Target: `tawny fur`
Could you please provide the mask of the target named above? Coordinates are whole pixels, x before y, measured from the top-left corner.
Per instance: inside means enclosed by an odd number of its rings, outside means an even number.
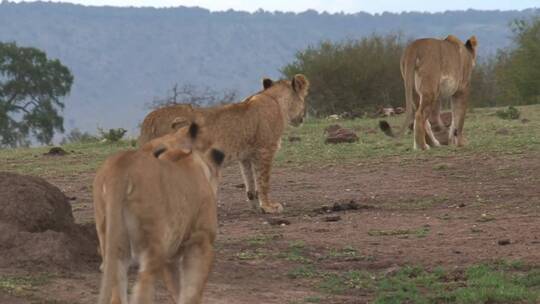
[[[127,304],[127,272],[131,258],[139,262],[139,272],[132,299],[136,303],[152,303],[154,282],[157,277],[162,277],[168,290],[176,303],[201,303],[202,292],[209,273],[213,257],[213,244],[217,228],[217,216],[216,195],[219,176],[219,163],[207,155],[191,150],[185,141],[179,140],[180,149],[167,148],[173,141],[174,135],[168,135],[161,144],[157,138],[142,149],[135,151],[121,152],[108,158],[98,171],[94,180],[93,189],[96,223],[102,256],[104,261],[103,276],[99,299],[99,304],[118,303]],[[151,152],[154,146],[166,146],[157,157]],[[182,138],[186,136],[181,129],[176,136]]]
[[[246,186],[248,200],[253,208],[257,209],[261,208],[264,212],[271,213],[281,212],[283,208],[280,203],[272,201],[269,197],[269,183],[273,159],[280,146],[281,137],[288,123],[296,126],[301,123],[305,114],[305,98],[308,93],[309,81],[302,75],[296,75],[290,80],[280,80],[274,82],[268,79],[263,80],[264,90],[247,98],[244,102],[209,108],[194,109],[184,116],[180,116],[172,120],[169,114],[154,118],[154,123],[169,128],[177,122],[195,121],[203,127],[200,137],[200,143],[210,142],[218,149],[224,152],[226,156],[226,164],[239,161]],[[147,134],[150,127],[143,124],[142,134]]]
[[[414,148],[427,149],[431,146],[438,146],[439,142],[433,134],[432,129],[444,128],[440,118],[440,98],[451,98],[452,112],[452,123],[448,132],[449,143],[461,146],[465,144],[463,129],[470,87],[471,74],[475,64],[476,58],[477,40],[473,35],[466,43],[462,43],[457,37],[451,35],[444,39],[419,39],[410,44],[406,49],[401,59],[401,71],[404,83],[406,102],[406,110],[405,121],[398,133],[394,134],[387,123],[381,122],[380,126],[387,135],[401,137],[409,124],[414,120]]]
[[[141,133],[138,140],[139,147],[153,139],[170,133],[176,130],[171,128],[171,122],[178,117],[189,117],[194,110],[191,105],[185,104],[180,104],[178,105],[168,106],[154,110],[145,117],[141,126]],[[178,122],[177,126],[178,128],[189,125],[189,122],[183,123]],[[163,121],[169,121],[169,124],[159,123]]]

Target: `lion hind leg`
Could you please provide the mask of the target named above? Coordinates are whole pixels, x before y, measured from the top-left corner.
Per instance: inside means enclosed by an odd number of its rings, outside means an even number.
[[[258,191],[258,196],[260,207],[264,212],[269,213],[280,213],[283,211],[283,207],[280,203],[271,201],[269,198],[270,176],[272,167],[273,157],[276,150],[264,150],[260,151],[255,163],[256,183]]]
[[[425,124],[426,131],[427,137],[426,139],[428,144],[431,146],[437,147],[441,146],[440,142],[438,141],[433,132],[430,121],[428,119]]]
[[[247,199],[251,207],[255,210],[259,210],[258,193],[256,187],[254,172],[254,168],[253,168],[251,160],[240,160],[240,166],[242,175],[246,189],[246,193]]]
[[[198,241],[192,243],[185,248],[181,264],[182,266],[180,273],[180,304],[197,304],[201,303],[203,290],[208,278],[211,268],[214,252],[213,246],[210,238],[200,234],[199,237],[192,237]]]
[[[468,94],[464,93],[459,93],[454,95],[452,99],[452,122],[449,133],[449,142],[458,146],[464,146],[466,143],[463,130],[464,126],[464,122],[467,108],[467,102]]]

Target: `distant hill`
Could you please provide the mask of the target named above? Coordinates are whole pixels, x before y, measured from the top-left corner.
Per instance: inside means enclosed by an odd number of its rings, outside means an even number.
[[[75,80],[72,93],[66,101],[66,125],[67,130],[76,127],[95,133],[96,127],[125,127],[133,134],[137,132],[136,127],[147,111],[144,105],[157,97],[163,97],[174,84],[206,85],[218,89],[233,89],[238,91],[241,97],[259,89],[262,76],[279,77],[279,69],[292,60],[296,52],[322,40],[354,39],[375,33],[382,34],[401,32],[408,38],[432,36],[443,37],[451,32],[464,40],[474,33],[479,39],[481,56],[485,57],[511,45],[509,23],[515,19],[523,19],[539,13],[538,9],[519,11],[454,11],[432,14],[427,13],[339,14],[318,13],[310,10],[299,14],[261,11],[252,14],[238,11],[210,12],[204,9],[183,7],[159,9],[151,8],[88,7],[77,5],[39,2],[14,4],[4,0],[0,5],[0,41],[14,41],[23,46],[33,46],[45,50],[50,57],[58,58],[72,70]]]

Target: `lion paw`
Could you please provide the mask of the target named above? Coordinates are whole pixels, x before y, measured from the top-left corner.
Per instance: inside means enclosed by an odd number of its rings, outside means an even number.
[[[274,202],[270,202],[266,204],[261,204],[261,206],[260,206],[263,212],[264,213],[268,213],[272,214],[279,213],[283,212],[283,207],[280,203]]]

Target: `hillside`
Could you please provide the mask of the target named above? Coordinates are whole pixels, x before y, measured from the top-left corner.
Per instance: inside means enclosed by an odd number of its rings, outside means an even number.
[[[0,41],[15,41],[20,45],[37,47],[45,50],[50,57],[58,58],[72,70],[75,80],[72,93],[66,101],[66,129],[77,127],[93,132],[98,127],[125,127],[134,135],[137,125],[148,110],[144,105],[155,98],[164,96],[175,83],[207,86],[218,89],[234,89],[242,96],[259,89],[261,76],[279,77],[279,69],[293,59],[295,52],[323,40],[353,39],[374,33],[382,34],[400,32],[406,37],[443,36],[452,33],[462,38],[475,34],[479,38],[481,54],[484,58],[511,44],[509,24],[512,20],[526,18],[538,12],[532,9],[521,11],[458,11],[433,14],[425,13],[412,13],[371,15],[366,13],[348,14],[331,14],[308,11],[299,14],[261,11],[252,14],[238,11],[212,12],[204,9],[182,7],[161,9],[147,8],[86,7],[78,5],[47,3],[12,3],[5,1],[0,4]]]

